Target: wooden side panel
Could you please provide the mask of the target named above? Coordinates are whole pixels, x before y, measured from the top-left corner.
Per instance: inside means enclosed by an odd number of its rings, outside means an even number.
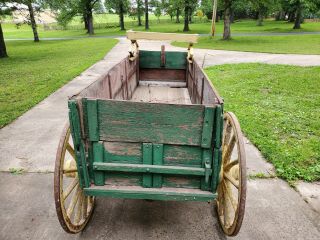
[[[187,73],[187,84],[190,96],[192,103],[197,104],[206,104],[206,105],[210,104],[211,105],[224,103],[220,97],[210,81],[210,80],[196,61],[195,60],[192,64],[188,64]]]
[[[164,69],[140,69],[140,80],[148,81],[148,80],[152,81],[157,80],[162,81],[160,80],[169,81],[186,81],[186,71],[184,70]]]
[[[82,97],[98,98],[103,99],[117,99],[126,100],[130,99],[134,91],[138,84],[137,72],[138,64],[138,60],[132,61],[128,61],[130,59],[126,58],[112,68],[105,74],[81,92],[79,96]]]
[[[200,105],[183,105],[161,104],[133,102],[102,100],[98,100],[98,119],[100,140],[107,141],[140,142],[152,142],[162,144],[168,144],[187,145],[200,146],[201,142],[204,112],[204,106]]]

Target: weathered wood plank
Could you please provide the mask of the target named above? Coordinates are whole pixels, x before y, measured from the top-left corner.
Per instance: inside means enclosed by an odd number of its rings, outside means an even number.
[[[105,181],[105,185],[114,186],[141,186],[142,184],[143,179],[142,174],[138,173],[134,173],[130,172],[131,173],[117,172],[108,172],[108,176]]]
[[[200,183],[201,177],[197,176],[186,176],[176,175],[178,176],[172,175],[163,175],[163,187],[181,188],[194,189],[200,189]]]
[[[104,142],[104,162],[113,163],[132,163],[137,164],[142,163],[142,157],[141,144],[139,143],[114,142]]]
[[[150,80],[153,81],[157,80],[159,81],[163,80],[170,81],[181,81],[185,82],[186,80],[186,72],[185,70],[169,69],[140,69],[140,73],[139,80],[143,80],[146,81]]]
[[[200,105],[183,105],[161,104],[146,103],[119,101],[106,100],[98,100],[98,116],[100,140],[109,141],[140,142],[153,142],[166,144],[189,145],[197,146],[201,145],[201,137],[203,124],[204,106]]]
[[[171,188],[154,188],[132,187],[124,187],[120,186],[116,187],[112,186],[104,186],[102,187],[95,187],[85,188],[84,191],[86,195],[95,196],[106,196],[114,198],[139,199],[162,200],[187,201],[210,201],[215,199],[217,195],[213,193],[207,191],[203,191],[195,189]]]
[[[164,145],[164,152],[163,163],[164,165],[173,166],[197,167],[201,167],[202,165],[202,149],[199,147],[186,146],[172,145]]]
[[[132,101],[140,102],[159,103],[181,104],[191,104],[190,98],[188,92],[189,91],[185,88],[174,88],[159,86],[144,86],[140,85],[135,92],[132,98]]]

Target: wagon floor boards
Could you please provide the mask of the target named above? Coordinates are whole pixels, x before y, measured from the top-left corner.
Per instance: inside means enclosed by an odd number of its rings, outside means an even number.
[[[177,104],[191,104],[189,93],[187,88],[175,88],[164,86],[140,86],[142,85],[138,86],[132,97],[131,101],[142,102],[168,103]]]

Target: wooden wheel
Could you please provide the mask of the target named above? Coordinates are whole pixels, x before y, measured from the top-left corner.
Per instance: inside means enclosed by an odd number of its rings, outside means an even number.
[[[91,217],[94,207],[94,197],[84,195],[83,190],[80,188],[74,149],[72,139],[70,136],[70,129],[69,124],[67,124],[61,137],[56,157],[54,177],[54,195],[57,215],[60,223],[64,230],[69,233],[77,233],[83,230]]]
[[[217,210],[220,223],[222,228],[226,235],[231,236],[237,235],[241,227],[245,211],[246,191],[246,160],[243,140],[239,122],[233,113],[227,112],[224,116],[224,125],[222,143],[222,159],[220,175],[220,180],[217,191],[218,192],[217,205]]]

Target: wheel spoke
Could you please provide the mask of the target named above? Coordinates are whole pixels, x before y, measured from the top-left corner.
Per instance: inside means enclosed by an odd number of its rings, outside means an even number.
[[[223,181],[223,185],[226,191],[226,195],[227,195],[230,202],[234,210],[235,213],[237,209],[237,204],[231,193],[233,191],[229,188],[231,187],[228,187],[225,181]]]
[[[83,205],[84,201],[84,196],[82,192],[83,191],[79,191],[81,192],[80,196],[80,200],[78,204],[77,213],[76,211],[74,220],[75,224],[79,224],[82,218]]]
[[[233,177],[228,174],[229,173],[224,172],[224,179],[226,179],[230,182],[238,189],[239,189],[239,181],[235,180]]]
[[[234,134],[231,139],[229,144],[226,149],[223,153],[223,163],[224,165],[227,164],[230,158],[236,142],[236,137]]]
[[[87,217],[88,205],[89,197],[88,197],[84,195],[84,197],[83,195],[84,201],[82,207],[83,207],[82,210],[82,218],[86,219],[85,218]]]
[[[239,162],[237,158],[236,160],[232,161],[225,165],[227,166],[224,167],[224,171],[226,172],[229,172],[230,169],[239,164]]]
[[[72,182],[67,188],[64,192],[63,195],[63,200],[65,200],[70,194],[73,190],[79,183],[78,178],[75,178]]]
[[[223,197],[224,201],[224,226],[225,224],[226,228],[229,228],[231,224],[230,221],[230,211],[229,213],[230,205],[228,200],[227,202],[227,196],[225,195],[227,195],[226,191],[227,191],[223,186],[223,190],[224,194],[223,193],[224,199]]]
[[[67,142],[66,148],[67,150],[74,159],[76,159],[75,154],[75,152],[71,145],[68,143]]]
[[[67,213],[67,214],[70,219],[72,215],[74,211],[74,210],[79,198],[81,193],[79,185],[77,186],[79,187],[77,187],[75,192],[71,200],[71,202],[68,208]]]

